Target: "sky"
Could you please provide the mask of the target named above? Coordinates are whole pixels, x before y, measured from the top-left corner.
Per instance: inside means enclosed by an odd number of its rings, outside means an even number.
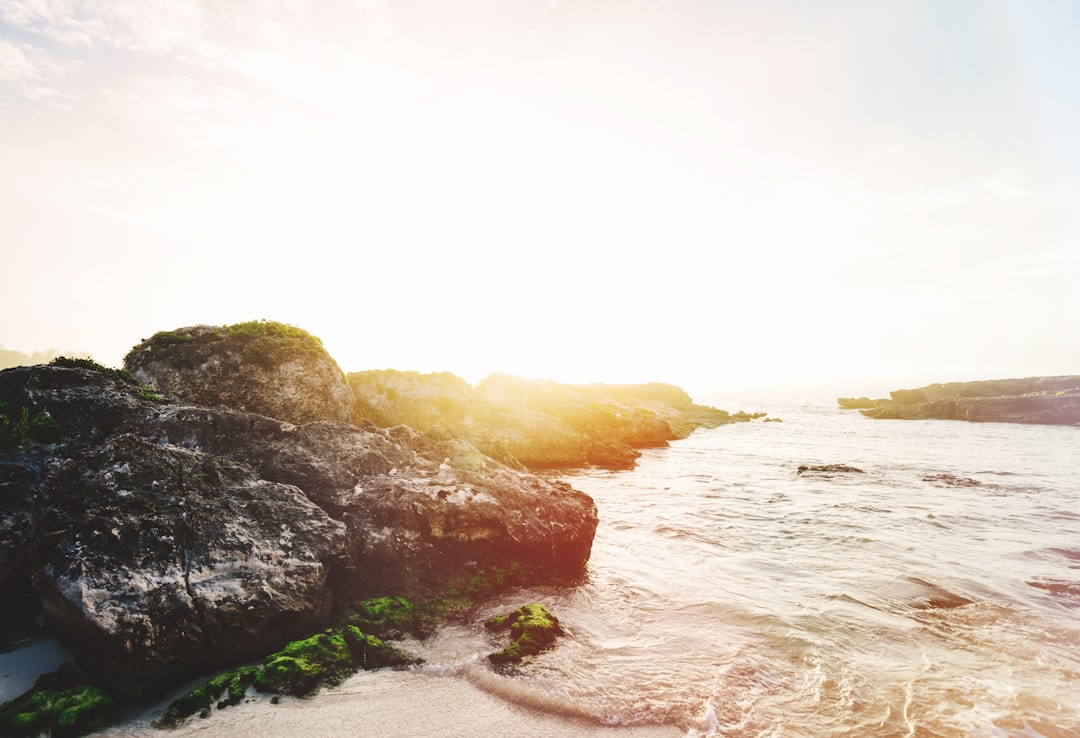
[[[872,394],[939,381],[1080,373],[1080,44],[1080,4],[1069,0],[735,1],[713,0],[0,0],[0,347],[29,353],[51,347],[119,366],[127,349],[161,329],[266,319],[298,325],[319,337],[344,370],[451,371],[474,383],[494,370],[566,381],[664,381],[695,388]]]

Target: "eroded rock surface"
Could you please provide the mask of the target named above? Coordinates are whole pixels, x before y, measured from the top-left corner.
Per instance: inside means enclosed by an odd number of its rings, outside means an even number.
[[[320,340],[299,328],[275,322],[259,321],[228,326],[194,326],[158,333],[134,347],[125,359],[125,368],[142,382],[192,404],[213,407],[221,406],[264,415],[298,424],[319,420],[353,421],[355,400],[340,368],[324,349]]]
[[[31,597],[43,611],[51,631],[74,648],[80,666],[119,695],[150,694],[208,667],[265,654],[288,640],[325,626],[334,606],[386,594],[423,598],[486,567],[523,569],[558,582],[580,577],[589,555],[598,517],[593,501],[583,493],[502,465],[464,441],[424,439],[408,427],[384,428],[324,419],[302,424],[223,406],[226,395],[215,396],[213,408],[175,399],[180,393],[158,383],[154,392],[114,370],[39,365],[0,371],[0,399],[13,415],[41,419],[49,435],[22,434],[0,450],[0,545],[7,567],[0,579],[0,611],[21,597]],[[275,395],[278,379],[271,372],[263,387]],[[204,356],[212,374],[218,370],[213,353]],[[188,375],[198,375],[197,365],[189,358]],[[258,395],[259,373],[248,391]]]

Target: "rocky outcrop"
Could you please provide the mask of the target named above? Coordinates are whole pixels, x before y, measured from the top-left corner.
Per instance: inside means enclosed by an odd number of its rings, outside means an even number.
[[[162,358],[152,340],[140,346],[127,363],[149,387],[125,372],[87,365],[26,367],[0,371],[0,403],[12,431],[0,451],[0,550],[8,556],[0,583],[0,609],[28,596],[40,608],[51,631],[74,648],[78,663],[100,683],[122,697],[148,695],[210,666],[262,655],[326,625],[333,607],[384,594],[422,598],[487,568],[514,568],[561,582],[580,576],[590,552],[598,516],[592,499],[562,483],[548,482],[498,463],[462,440],[425,438],[406,427],[384,428],[325,419],[300,424],[227,406],[252,407],[263,392],[285,409],[312,408],[311,402],[279,402],[298,393],[280,392],[282,374],[270,366],[246,376],[249,387],[205,396],[213,407],[175,399],[181,394],[151,365]],[[210,379],[235,358],[238,343],[200,328],[191,340],[165,344],[178,372],[209,393]],[[291,366],[296,357],[284,350],[276,359]]]
[[[384,371],[350,373],[347,378],[357,397],[358,412],[380,426],[406,424],[432,438],[463,438],[485,454],[504,463],[534,470],[594,466],[616,469],[632,468],[640,454],[637,449],[667,445],[669,441],[689,435],[694,429],[750,419],[747,415],[731,415],[724,411],[695,404],[680,388],[660,383],[637,385],[566,385],[544,380],[528,380],[504,374],[492,374],[473,388],[455,375]]]
[[[863,396],[858,398],[850,397],[841,397],[837,400],[839,407],[846,409],[869,409],[875,407],[875,401],[867,397]]]
[[[874,400],[872,408],[860,410],[867,417],[883,419],[943,419],[979,422],[1000,422],[1071,425],[1080,424],[1080,376],[1059,376],[933,384],[922,388],[897,390],[890,393],[890,399]]]
[[[335,420],[350,422],[354,419],[354,397],[345,382],[343,372],[324,349],[320,340],[299,328],[271,321],[257,321],[226,326],[195,326],[158,333],[134,347],[125,358],[125,368],[141,382],[192,404],[210,407],[223,407],[260,414],[298,424],[319,420]]]
[[[153,691],[190,672],[212,664],[262,653],[282,639],[312,630],[326,620],[333,597],[327,585],[331,565],[345,553],[345,525],[329,517],[298,488],[262,479],[248,466],[195,449],[170,444],[152,429],[163,406],[140,396],[138,388],[107,372],[51,366],[14,369],[0,373],[0,397],[11,406],[46,410],[56,422],[61,436],[52,444],[25,442],[10,450],[3,460],[10,482],[2,516],[23,518],[28,524],[2,545],[22,553],[3,584],[17,593],[31,588],[51,631],[74,647],[82,664],[112,690],[128,694]]]

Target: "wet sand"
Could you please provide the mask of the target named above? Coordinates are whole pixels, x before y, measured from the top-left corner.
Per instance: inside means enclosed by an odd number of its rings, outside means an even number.
[[[41,674],[55,670],[61,663],[72,660],[71,651],[54,639],[45,639],[28,646],[0,654],[0,703],[16,698],[31,688]]]
[[[331,738],[360,735],[385,736],[413,736],[430,735],[448,738],[473,738],[477,736],[528,735],[532,738],[573,738],[581,736],[602,738],[674,738],[685,734],[671,726],[606,727],[579,716],[558,714],[558,705],[526,706],[493,694],[459,676],[442,676],[422,671],[358,673],[337,688],[324,690],[312,698],[300,699],[283,698],[276,706],[264,698],[215,712],[208,718],[194,717],[175,730],[159,731],[151,728],[152,710],[128,717],[127,721],[94,735],[117,737],[183,738],[189,736],[233,738]]]

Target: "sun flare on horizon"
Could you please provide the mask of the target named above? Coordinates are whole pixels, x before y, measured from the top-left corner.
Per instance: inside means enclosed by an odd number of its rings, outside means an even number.
[[[201,323],[217,325],[265,317],[301,327],[320,337],[345,371],[380,368],[453,372],[473,382],[494,371],[561,381],[663,382],[700,387],[754,388],[847,387],[863,393],[948,380],[1078,373],[1079,318],[1080,148],[1073,133],[1080,122],[1080,56],[1067,32],[1080,22],[1080,11],[1063,4],[1002,2],[811,7],[782,0],[764,4],[627,2],[616,7],[585,2],[431,3],[383,2],[129,5],[0,2],[0,208],[8,283],[0,295],[0,351],[83,351],[116,366],[130,346],[155,332]]]

